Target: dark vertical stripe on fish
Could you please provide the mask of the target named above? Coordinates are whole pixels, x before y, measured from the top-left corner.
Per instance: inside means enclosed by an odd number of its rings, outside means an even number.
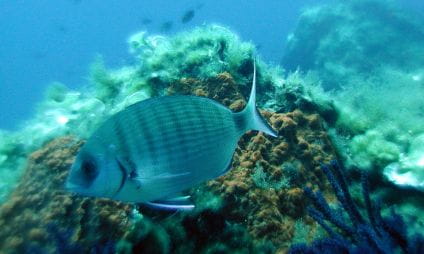
[[[202,113],[201,105],[198,103],[193,103],[193,106],[194,114],[199,120],[199,128],[204,131],[205,131],[207,124],[207,123],[204,116],[205,115],[203,111]],[[209,140],[206,141],[209,142]]]
[[[122,154],[122,155],[127,156],[129,155],[129,147],[126,139],[130,137],[126,137],[125,132],[122,125],[123,120],[122,118],[123,114],[117,114],[116,117],[113,118],[113,122],[115,134],[117,138],[117,142],[115,150],[116,149],[120,148],[119,149]]]
[[[153,117],[149,118],[152,120],[150,122],[146,124],[146,126],[149,132],[149,136],[148,140],[149,144],[148,144],[151,155],[152,165],[157,165],[159,160],[158,155],[158,146],[157,142],[154,141],[154,137],[157,136],[161,137],[162,128],[156,128],[161,125],[160,124],[158,117],[158,107],[160,107],[159,103],[156,107],[152,107],[152,111]],[[152,127],[157,127],[154,129]]]
[[[182,128],[181,123],[182,120],[181,117],[187,117],[187,108],[182,106],[181,111],[181,115],[178,115],[174,113],[171,113],[170,116],[171,121],[174,123],[176,133],[178,133],[177,140],[178,141],[177,148],[181,151],[183,158],[187,158],[188,154],[189,155],[188,151],[187,142],[187,132]],[[176,159],[174,154],[172,153],[171,157],[170,155],[171,160]]]
[[[135,136],[131,137],[130,141],[131,145],[130,152],[131,150],[130,162],[131,160],[134,165],[134,169],[136,169],[140,167],[140,163],[143,155],[144,157],[145,155],[145,150],[144,141],[145,131],[144,133],[144,128],[140,128],[138,124],[138,113],[137,111],[128,115],[129,121],[128,119],[128,124],[127,124],[130,131],[130,133],[132,133],[136,134]]]
[[[170,144],[171,140],[170,139],[175,137],[172,137],[170,131],[173,131],[174,127],[176,123],[172,117],[172,116],[176,114],[175,110],[173,106],[173,105],[166,104],[162,106],[162,110],[167,113],[164,117],[161,117],[160,121],[168,121],[172,124],[170,125],[169,129],[161,128],[162,134],[162,139],[160,144],[162,148],[161,150],[162,158],[166,158],[165,162],[169,168],[171,165],[172,158],[173,152],[172,148]]]
[[[125,169],[125,168],[119,160],[117,160],[118,164],[118,166],[122,174],[122,176],[121,180],[120,185],[117,190],[115,194],[116,195],[120,192],[125,184],[125,183],[127,179],[128,174],[129,170],[128,172],[129,169]]]
[[[137,115],[138,123],[138,127],[143,135],[142,136],[144,139],[146,146],[146,151],[147,153],[146,158],[153,158],[153,139],[152,141],[153,136],[147,122],[145,122],[143,111],[139,111]]]

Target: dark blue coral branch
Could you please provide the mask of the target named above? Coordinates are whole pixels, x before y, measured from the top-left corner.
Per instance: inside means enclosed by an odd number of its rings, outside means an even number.
[[[405,224],[401,216],[395,213],[393,209],[391,215],[386,217],[381,217],[381,207],[380,202],[372,202],[369,193],[369,187],[367,174],[363,173],[361,179],[362,189],[362,193],[364,200],[367,214],[367,218],[362,216],[357,206],[354,202],[348,188],[347,182],[341,167],[334,161],[329,165],[322,165],[322,169],[334,191],[342,209],[349,217],[345,216],[337,210],[331,208],[325,200],[321,192],[314,192],[309,188],[305,188],[305,194],[311,199],[313,207],[308,208],[309,215],[315,220],[325,229],[329,236],[328,238],[317,240],[310,245],[302,244],[293,245],[289,252],[290,253],[380,253],[384,254],[401,252],[415,254],[424,253],[424,236],[417,234],[408,238],[408,236]],[[347,217],[351,221],[346,221]]]

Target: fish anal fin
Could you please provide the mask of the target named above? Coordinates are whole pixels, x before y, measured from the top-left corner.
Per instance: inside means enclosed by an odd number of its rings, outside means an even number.
[[[146,202],[146,205],[150,206],[150,207],[162,210],[191,210],[195,208],[195,207],[190,201],[190,196],[178,196],[174,197],[165,199],[152,201],[150,202]]]

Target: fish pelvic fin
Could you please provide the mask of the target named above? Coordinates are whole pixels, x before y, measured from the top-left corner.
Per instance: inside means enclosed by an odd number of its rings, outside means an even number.
[[[189,211],[194,209],[196,207],[190,201],[190,196],[179,196],[175,197],[161,200],[157,200],[149,202],[145,202],[144,204],[151,207],[155,209],[163,210],[176,211]]]
[[[255,130],[263,132],[271,136],[276,137],[279,135],[269,124],[262,116],[256,106],[256,61],[254,58],[253,73],[253,77],[252,86],[249,99],[247,104],[243,111],[234,114],[234,118],[236,123],[237,129],[243,133],[249,130]]]

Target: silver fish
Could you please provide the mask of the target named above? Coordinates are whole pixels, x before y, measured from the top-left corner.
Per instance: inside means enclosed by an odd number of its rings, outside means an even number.
[[[261,116],[255,105],[256,81],[256,66],[254,72],[250,97],[247,105],[243,111],[235,113],[217,102],[207,98],[194,96],[167,96],[148,99],[132,105],[111,117],[88,139],[79,152],[69,174],[65,187],[70,191],[87,196],[104,197],[127,202],[147,203],[156,207],[165,208],[189,209],[194,207],[187,203],[187,197],[177,197],[180,192],[204,181],[212,179],[225,174],[231,167],[233,154],[240,138],[248,130],[258,130],[275,137],[276,133]]]

